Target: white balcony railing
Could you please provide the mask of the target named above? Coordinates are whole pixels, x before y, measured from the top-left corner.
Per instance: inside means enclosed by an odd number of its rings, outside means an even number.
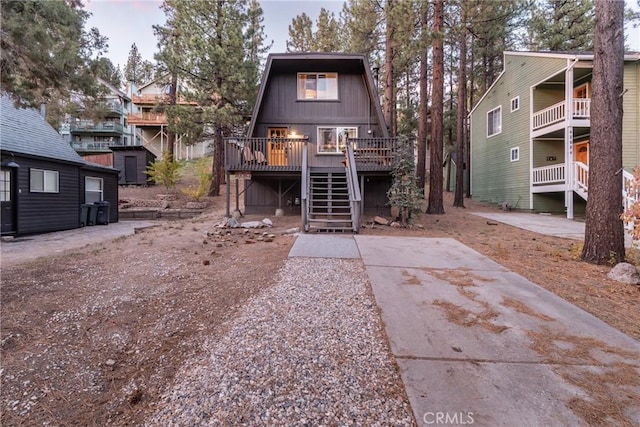
[[[532,181],[533,185],[539,185],[555,183],[561,183],[565,181],[565,163],[561,164],[558,164],[535,168],[532,171]]]
[[[532,117],[533,129],[536,130],[564,120],[566,116],[566,103],[564,100],[549,107],[534,113]],[[591,99],[587,98],[575,98],[573,101],[573,108],[572,117],[579,119],[588,119],[590,116],[590,109]]]
[[[538,129],[560,121],[564,120],[566,112],[566,103],[562,101],[551,106],[537,112],[533,114],[532,120],[533,124],[533,130]]]
[[[574,174],[575,183],[574,181],[574,190],[578,192],[586,195],[588,192],[588,187],[589,167],[583,163],[579,162],[575,162],[574,165],[575,169]]]

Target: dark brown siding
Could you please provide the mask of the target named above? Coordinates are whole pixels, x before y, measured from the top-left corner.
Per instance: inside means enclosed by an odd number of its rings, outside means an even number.
[[[61,163],[54,161],[46,161],[23,157],[16,155],[15,160],[20,166],[18,174],[17,234],[32,234],[76,228],[80,226],[79,209],[80,203],[79,194],[80,164]],[[59,193],[30,193],[30,168],[54,171],[58,172]]]
[[[370,215],[374,215],[389,216],[390,210],[388,203],[388,199],[386,194],[391,185],[392,181],[390,176],[365,176],[360,178],[361,184],[364,179],[363,203],[364,213]]]
[[[153,154],[146,150],[124,150],[120,151],[114,151],[113,156],[113,167],[119,170],[119,175],[118,184],[123,185],[148,185],[153,183],[145,172],[148,165],[154,161],[154,157]],[[136,158],[136,176],[133,181],[125,181],[125,157],[129,156],[132,156]]]

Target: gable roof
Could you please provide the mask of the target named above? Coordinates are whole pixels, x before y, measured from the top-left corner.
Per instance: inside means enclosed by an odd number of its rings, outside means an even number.
[[[278,53],[268,55],[258,94],[247,134],[249,137],[253,134],[265,92],[269,82],[269,78],[273,73],[285,71],[325,71],[329,68],[344,70],[354,70],[363,74],[365,83],[371,102],[375,108],[375,114],[385,137],[389,136],[386,122],[383,115],[378,96],[373,85],[373,78],[367,58],[364,54],[336,53]]]
[[[12,100],[7,96],[3,94],[0,99],[0,148],[5,151],[39,157],[59,160],[76,163],[85,163],[76,151],[70,146],[54,128],[47,123],[36,109],[20,109],[15,107]]]

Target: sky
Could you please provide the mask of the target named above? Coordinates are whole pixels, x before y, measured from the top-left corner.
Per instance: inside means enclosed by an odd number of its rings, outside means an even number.
[[[152,25],[165,23],[165,17],[163,11],[159,8],[161,0],[84,0],[86,10],[92,13],[87,23],[88,28],[94,27],[98,28],[101,34],[109,38],[109,50],[106,55],[114,65],[120,65],[122,70],[126,64],[131,45],[135,43],[143,59],[154,62],[154,54],[157,50],[157,40],[153,33]],[[343,4],[343,0],[260,0],[263,11],[265,31],[268,41],[274,41],[270,53],[280,53],[286,51],[286,41],[288,37],[288,27],[291,23],[293,18],[304,12],[315,22],[319,14],[321,7],[333,12],[337,18]],[[634,51],[640,51],[640,28],[632,29],[627,28],[627,43]],[[636,4],[634,0],[626,0],[627,4],[632,6]]]
[[[143,59],[154,62],[153,56],[157,50],[157,38],[154,36],[152,26],[158,24],[164,24],[165,20],[164,12],[159,8],[162,0],[85,0],[85,9],[93,14],[86,23],[86,28],[97,27],[102,35],[107,36],[109,40],[109,51],[105,56],[109,58],[114,65],[120,65],[122,70],[126,64],[131,45],[135,43]],[[261,0],[260,3],[263,10],[265,31],[267,38],[267,42],[274,40],[270,53],[281,53],[286,51],[286,41],[288,37],[288,28],[293,18],[305,12],[315,22],[322,7],[333,12],[337,18],[343,4],[343,0],[326,0],[322,1],[310,0]]]

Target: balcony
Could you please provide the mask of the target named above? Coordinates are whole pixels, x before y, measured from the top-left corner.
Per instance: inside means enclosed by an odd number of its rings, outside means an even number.
[[[307,143],[307,139],[273,138],[242,138],[226,138],[225,161],[227,171],[266,171],[293,172],[302,170],[303,145]]]
[[[92,134],[115,135],[122,135],[124,130],[123,124],[112,121],[105,121],[95,123],[92,121],[83,120],[75,123],[71,123],[70,128],[71,134]]]
[[[166,114],[162,113],[155,113],[148,112],[144,113],[131,113],[127,115],[127,121],[130,125],[143,126],[156,126],[165,125],[168,123]]]
[[[142,94],[140,95],[132,95],[132,103],[140,105],[145,105],[170,104],[170,96],[167,94]],[[188,101],[182,97],[178,97],[176,103],[182,105],[197,105],[196,101]]]
[[[109,102],[105,104],[105,110],[107,114],[113,114],[122,115],[124,111],[123,107],[121,104],[114,102]]]
[[[78,142],[74,141],[70,143],[74,150],[82,152],[110,152],[109,147],[114,146],[120,146],[123,144],[119,141],[114,141],[82,142]]]
[[[566,103],[564,100],[549,107],[534,113],[532,117],[532,122],[533,130],[536,130],[564,121],[566,117]],[[590,117],[590,107],[591,99],[587,98],[577,98],[573,100],[573,112],[572,117],[575,119],[583,119],[588,120]]]

